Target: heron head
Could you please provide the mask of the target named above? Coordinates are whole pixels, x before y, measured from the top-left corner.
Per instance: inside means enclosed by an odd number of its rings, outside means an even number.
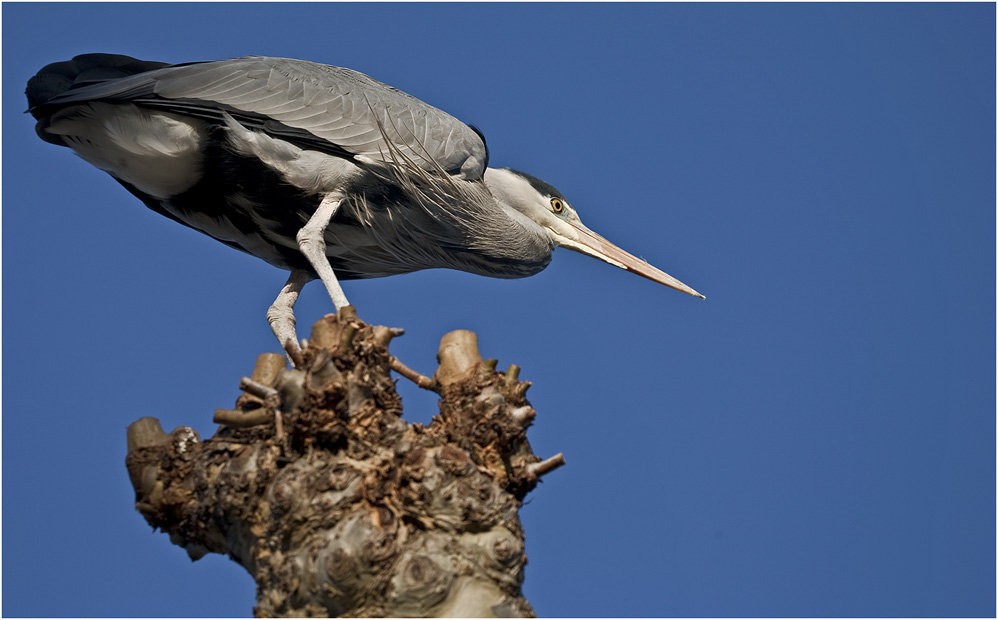
[[[572,206],[559,191],[549,184],[528,174],[508,168],[496,169],[489,168],[485,177],[485,182],[496,199],[519,212],[544,230],[554,245],[567,248],[588,255],[649,279],[697,297],[704,298],[700,293],[664,272],[618,247],[585,226]]]

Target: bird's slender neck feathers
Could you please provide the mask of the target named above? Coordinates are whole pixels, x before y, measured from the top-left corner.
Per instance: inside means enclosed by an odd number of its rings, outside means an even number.
[[[485,183],[457,178],[438,171],[430,173],[404,159],[397,159],[393,165],[378,169],[372,168],[358,180],[362,183],[375,182],[374,177],[399,191],[402,204],[393,209],[369,208],[364,199],[352,201],[351,210],[356,210],[356,217],[377,237],[379,245],[404,254],[404,262],[424,268],[453,268],[488,276],[504,278],[526,277],[538,273],[549,264],[554,245],[546,233],[507,201],[509,196],[503,192],[493,193],[486,174]],[[420,235],[421,243],[400,243],[415,234]],[[353,193],[363,197],[366,192],[358,186]]]

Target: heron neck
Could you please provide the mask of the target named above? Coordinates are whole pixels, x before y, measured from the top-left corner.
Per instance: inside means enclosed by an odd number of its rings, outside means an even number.
[[[513,197],[506,192],[500,181],[502,172],[489,168],[482,179],[495,205],[490,211],[495,214],[495,206],[506,217],[489,217],[477,223],[479,230],[478,239],[485,242],[486,247],[477,248],[489,255],[496,265],[505,265],[499,272],[487,274],[499,277],[522,277],[535,274],[548,265],[554,248],[553,242],[542,228],[513,205]]]

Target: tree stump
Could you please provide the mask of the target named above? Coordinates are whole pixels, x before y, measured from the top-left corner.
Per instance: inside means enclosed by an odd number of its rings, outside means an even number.
[[[536,415],[524,396],[531,383],[518,381],[518,366],[497,373],[495,360],[481,360],[475,334],[460,330],[443,336],[438,356],[439,366],[432,379],[413,372],[389,354],[388,343],[402,331],[365,324],[348,308],[319,320],[290,370],[283,355],[262,354],[250,378],[243,377],[235,409],[216,411],[217,433],[203,442],[192,428],[180,427],[166,435],[155,418],[143,418],[129,426],[126,464],[136,493],[136,508],[151,525],[165,532],[195,560],[208,553],[226,554],[247,569],[257,583],[256,616],[473,617],[534,616],[523,595],[524,533],[516,512],[540,476],[564,463],[560,454],[544,462],[532,453],[525,432]],[[390,372],[393,368],[440,395],[440,412],[428,426],[406,423]]]

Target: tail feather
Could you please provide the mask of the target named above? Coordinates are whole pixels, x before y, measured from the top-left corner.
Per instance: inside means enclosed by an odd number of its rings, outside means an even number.
[[[168,66],[168,63],[140,60],[124,55],[97,53],[77,55],[72,60],[53,63],[46,66],[28,81],[26,92],[30,112],[39,120],[51,112],[38,109],[53,98],[69,90],[97,82],[129,76]]]
[[[26,92],[30,113],[37,119],[36,132],[43,141],[62,146],[67,146],[62,136],[49,134],[46,130],[50,123],[50,118],[63,106],[55,105],[45,105],[54,98],[71,90],[95,83],[122,78],[169,66],[167,62],[143,61],[124,55],[97,53],[77,55],[71,60],[53,63],[46,66],[28,81]]]

